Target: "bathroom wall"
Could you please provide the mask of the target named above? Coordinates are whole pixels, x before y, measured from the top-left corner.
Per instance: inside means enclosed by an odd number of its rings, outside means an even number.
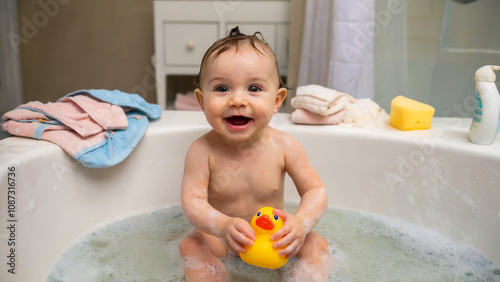
[[[446,0],[420,0],[416,1],[407,1],[407,37],[408,74],[409,92],[405,96],[430,104],[430,97],[434,68],[437,60],[440,34],[443,15]]]
[[[44,102],[54,101],[66,94],[75,90],[91,88],[118,89],[122,91],[138,93],[150,102],[155,102],[154,69],[150,59],[154,52],[153,25],[153,1],[145,0],[18,0],[19,41],[23,78],[24,101],[38,100]]]
[[[478,68],[488,64],[500,65],[500,18],[497,14],[500,10],[500,0],[485,0],[469,1],[447,0],[443,17],[443,22],[437,59],[431,91],[431,103],[435,105],[437,115],[445,116],[472,116],[475,106],[474,91],[475,85],[474,74]],[[500,79],[497,79],[497,87],[500,87]]]
[[[436,110],[435,116],[458,117],[471,117],[473,113],[475,104],[474,95],[475,82],[474,77],[475,72],[479,67],[489,64],[500,64],[500,19],[498,15],[500,8],[500,1],[494,0],[461,1],[449,0],[408,0],[407,19],[408,47],[408,65],[409,97],[431,104]],[[500,79],[497,79],[497,87],[500,87]]]

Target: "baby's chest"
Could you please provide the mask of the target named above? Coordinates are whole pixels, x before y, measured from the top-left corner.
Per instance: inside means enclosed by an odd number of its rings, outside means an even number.
[[[279,190],[282,186],[284,175],[284,168],[280,163],[267,161],[263,160],[258,162],[247,162],[229,161],[222,163],[211,172],[210,179],[210,187],[213,192],[223,193],[226,194],[248,192],[262,194],[273,193]]]

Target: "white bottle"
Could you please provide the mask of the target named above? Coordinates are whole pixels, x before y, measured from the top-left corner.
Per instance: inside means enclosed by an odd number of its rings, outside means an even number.
[[[494,70],[500,70],[500,66],[487,65],[478,69],[475,74],[476,86],[476,106],[473,118],[469,133],[469,137],[472,142],[477,144],[486,145],[491,144],[494,140],[500,128],[500,95],[495,83],[496,78]]]

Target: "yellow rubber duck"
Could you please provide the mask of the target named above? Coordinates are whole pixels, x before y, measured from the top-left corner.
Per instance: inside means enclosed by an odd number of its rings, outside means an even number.
[[[279,255],[278,251],[284,247],[277,249],[273,247],[273,242],[269,237],[283,226],[283,219],[273,214],[274,207],[262,207],[252,219],[250,225],[255,230],[256,238],[252,246],[246,246],[246,253],[239,253],[242,260],[249,264],[265,268],[274,269],[282,267],[288,260],[284,255]]]

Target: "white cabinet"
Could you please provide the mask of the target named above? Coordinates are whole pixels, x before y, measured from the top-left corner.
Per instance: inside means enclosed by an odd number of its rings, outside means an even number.
[[[281,75],[286,76],[288,49],[288,41],[290,21],[290,5],[288,1],[198,1],[154,0],[156,76],[157,103],[165,109],[173,101],[175,94],[167,91],[167,77],[183,76],[187,75],[193,76],[198,73],[201,60],[206,50],[218,39],[226,35],[227,30],[239,25],[241,33],[252,34],[257,31],[261,32],[267,42],[276,54],[279,62]]]

